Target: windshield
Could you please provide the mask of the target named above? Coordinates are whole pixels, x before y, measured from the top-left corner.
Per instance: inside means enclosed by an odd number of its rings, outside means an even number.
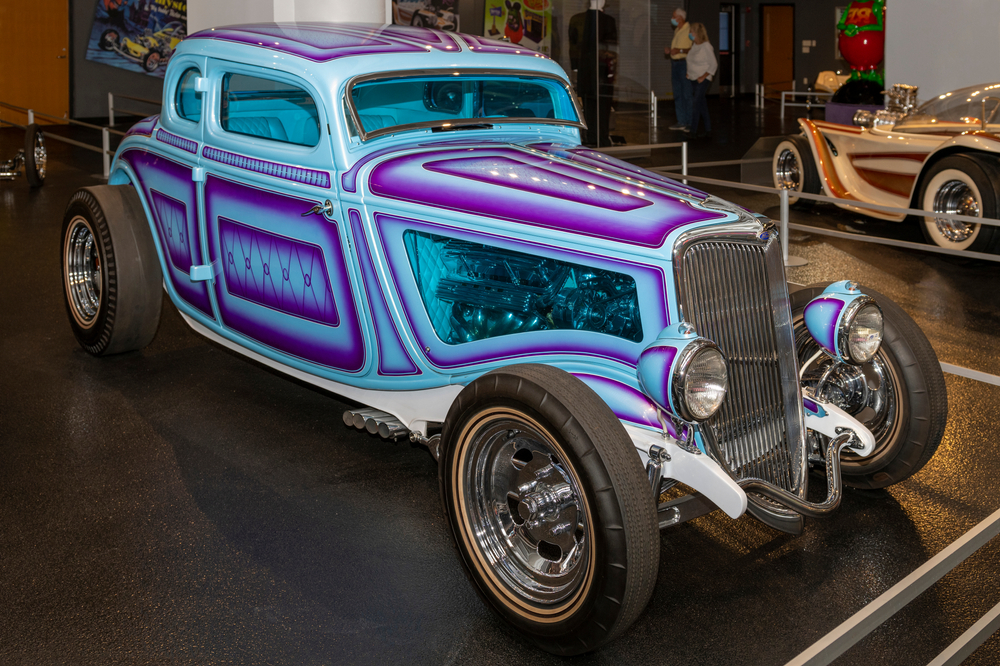
[[[963,131],[980,127],[982,122],[985,102],[985,116],[989,124],[988,129],[993,132],[1000,130],[1000,111],[996,110],[1000,102],[1000,83],[988,83],[961,89],[943,94],[923,104],[912,113],[898,123],[896,127],[910,131]]]
[[[449,71],[408,76],[397,76],[352,82],[348,89],[348,99],[363,139],[405,129],[429,128],[444,130],[490,125],[501,122],[558,124],[582,127],[576,106],[564,81],[535,74],[487,74]]]

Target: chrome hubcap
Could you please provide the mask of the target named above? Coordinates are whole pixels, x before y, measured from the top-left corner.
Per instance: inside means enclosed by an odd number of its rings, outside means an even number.
[[[46,174],[47,152],[43,135],[39,133],[35,135],[33,152],[36,172],[40,179],[44,179]]]
[[[812,389],[817,397],[842,409],[862,422],[872,433],[876,440],[876,451],[866,459],[877,458],[879,451],[892,441],[900,424],[899,403],[900,381],[881,348],[870,363],[860,366],[837,362],[824,353],[808,365],[802,375],[802,387]],[[796,320],[796,345],[800,360],[810,359],[819,349],[801,320]],[[861,459],[846,452],[841,456],[844,462]],[[824,442],[818,442],[819,450],[823,449]]]
[[[959,180],[952,180],[943,184],[934,195],[933,210],[938,213],[959,214],[980,217],[980,204],[968,184]],[[935,218],[936,228],[948,240],[952,242],[962,242],[968,239],[975,231],[978,225],[940,218]]]
[[[585,578],[589,563],[589,530],[580,490],[568,467],[542,430],[515,413],[500,409],[485,413],[470,429],[471,435],[463,456],[462,493],[466,521],[477,549],[507,590],[520,600],[540,605],[550,605],[564,601],[576,592]]]
[[[78,216],[72,220],[66,240],[65,255],[65,272],[70,303],[74,318],[81,327],[88,328],[92,326],[100,309],[103,283],[101,261],[92,229],[84,218]]]
[[[779,155],[775,170],[775,174],[779,189],[798,190],[800,182],[800,168],[795,153],[788,149],[784,149]]]

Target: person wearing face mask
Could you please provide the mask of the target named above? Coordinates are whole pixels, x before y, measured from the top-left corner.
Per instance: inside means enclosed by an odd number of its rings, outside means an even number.
[[[688,54],[686,63],[687,69],[686,75],[692,91],[692,109],[691,124],[688,135],[694,135],[699,137],[708,136],[712,130],[707,106],[706,95],[718,67],[718,63],[704,25],[700,23],[691,23],[689,36],[694,43]],[[704,132],[699,132],[700,120],[704,120]]]
[[[690,126],[691,118],[691,100],[690,87],[686,79],[687,68],[686,59],[692,44],[689,34],[689,25],[686,20],[686,11],[681,8],[676,8],[673,13],[671,23],[674,27],[674,33],[670,48],[665,49],[665,54],[671,58],[672,89],[674,97],[677,122],[668,129],[687,131]]]

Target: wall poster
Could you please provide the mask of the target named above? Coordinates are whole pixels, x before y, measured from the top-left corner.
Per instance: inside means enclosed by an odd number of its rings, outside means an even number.
[[[178,44],[187,34],[187,0],[97,0],[86,59],[163,78],[167,64]]]
[[[550,0],[485,0],[485,36],[494,39],[507,39],[511,42],[545,54],[551,54],[552,44],[552,5]]]
[[[448,31],[459,31],[459,16],[455,7],[455,0],[392,0],[392,23],[399,25],[411,25]]]

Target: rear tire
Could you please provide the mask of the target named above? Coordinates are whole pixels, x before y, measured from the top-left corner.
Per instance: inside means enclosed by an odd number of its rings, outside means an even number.
[[[659,537],[654,494],[632,442],[610,407],[579,379],[550,365],[515,365],[488,373],[467,385],[451,407],[442,432],[441,479],[443,504],[464,566],[480,595],[495,612],[540,648],[559,655],[574,655],[595,649],[624,631],[644,609],[655,585],[659,561]]]
[[[34,188],[41,187],[44,183],[47,170],[47,151],[44,137],[38,125],[33,123],[27,127],[25,135],[24,163],[25,175],[30,187]]]
[[[157,331],[162,305],[162,276],[154,242],[138,195],[130,185],[108,186],[81,188],[71,198],[63,221],[62,265],[64,292],[70,323],[77,341],[90,355],[101,356],[137,350],[149,344]]]
[[[156,51],[149,51],[142,57],[142,66],[146,72],[154,72],[159,66],[162,59],[160,53]]]
[[[804,136],[798,135],[788,137],[780,142],[776,148],[772,158],[772,174],[775,188],[790,190],[789,203],[799,209],[805,209],[810,207],[816,202],[793,196],[793,192],[801,192],[819,195],[821,188],[819,177],[809,144]]]
[[[935,163],[922,178],[919,207],[928,211],[961,214],[996,219],[1000,210],[1000,167],[995,159],[977,155],[951,155]],[[995,252],[1000,244],[1000,227],[953,221],[926,216],[921,219],[921,229],[927,242],[944,248],[982,252]]]
[[[899,483],[919,471],[931,458],[939,446],[947,421],[947,393],[942,371],[934,350],[918,325],[892,300],[869,287],[861,286],[861,291],[875,298],[884,313],[884,336],[882,345],[868,366],[869,374],[880,378],[877,389],[859,367],[844,364],[834,367],[835,362],[824,354],[807,367],[803,375],[803,386],[814,386],[826,370],[831,370],[822,396],[862,420],[876,436],[875,452],[864,458],[848,452],[841,453],[841,472],[845,485],[856,488],[876,489]],[[821,294],[827,285],[821,283],[791,293],[791,304],[797,351],[800,364],[810,359],[818,349],[803,323],[803,311],[807,303]]]

